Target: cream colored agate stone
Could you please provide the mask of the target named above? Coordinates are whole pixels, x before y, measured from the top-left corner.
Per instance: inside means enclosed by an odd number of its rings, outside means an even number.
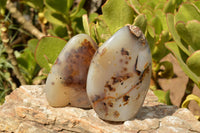
[[[86,93],[86,82],[88,70],[91,60],[97,48],[97,46],[95,42],[88,35],[84,34],[78,34],[69,40],[69,41],[65,46],[59,55],[55,63],[52,67],[47,79],[45,88],[46,92],[46,96],[47,100],[51,106],[56,107],[61,107],[69,105],[72,106],[78,107],[87,108],[91,107],[89,100]]]
[[[100,118],[105,120],[112,121],[124,121],[134,117],[139,110],[142,105],[148,89],[150,84],[151,74],[151,66],[152,62],[150,50],[149,46],[141,30],[137,26],[129,25],[122,28],[118,31],[97,50],[93,58],[89,68],[87,80],[87,92],[88,96],[93,108]]]

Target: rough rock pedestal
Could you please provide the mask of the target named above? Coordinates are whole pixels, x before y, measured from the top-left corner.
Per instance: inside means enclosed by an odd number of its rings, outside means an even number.
[[[179,109],[175,106],[170,106],[162,104],[157,102],[157,97],[149,90],[143,106],[136,117],[131,120],[120,123],[111,122],[107,122],[99,119],[97,115],[93,109],[85,109],[70,107],[58,108],[54,108],[48,105],[48,103],[46,100],[44,92],[44,86],[29,86],[25,85],[18,88],[14,91],[7,97],[5,102],[0,108],[0,132],[30,133],[66,133],[70,132],[91,133],[149,133],[147,132],[155,133],[196,133],[200,132],[200,122],[196,120],[193,114],[187,109],[181,108]]]

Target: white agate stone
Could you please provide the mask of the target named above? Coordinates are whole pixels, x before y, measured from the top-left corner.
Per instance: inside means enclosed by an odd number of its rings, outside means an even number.
[[[65,46],[59,55],[55,63],[52,67],[51,71],[48,76],[46,83],[45,90],[46,88],[46,96],[47,100],[51,106],[56,107],[61,107],[69,105],[78,107],[87,108],[91,107],[89,100],[86,93],[86,82],[88,70],[91,60],[97,48],[96,44],[88,35],[84,34],[79,34],[70,39],[70,40]]]
[[[151,66],[152,62],[150,50],[149,46],[141,30],[135,26],[129,25],[122,28],[118,31],[97,50],[93,58],[89,68],[87,80],[87,93],[92,106],[100,118],[110,121],[124,121],[134,117],[139,110],[142,105],[148,89],[150,84],[151,74]]]

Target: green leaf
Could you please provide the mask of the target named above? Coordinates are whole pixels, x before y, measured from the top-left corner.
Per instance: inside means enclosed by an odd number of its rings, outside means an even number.
[[[83,24],[84,29],[85,33],[89,35],[90,36],[89,22],[87,14],[86,14],[82,16]]]
[[[191,70],[198,76],[200,76],[200,50],[197,51],[196,51],[187,59],[186,63]]]
[[[167,48],[166,48],[164,44],[165,44],[165,42],[169,41],[170,37],[169,36],[169,32],[165,31],[161,31],[163,32],[161,33],[159,39],[154,46],[152,53],[153,60],[158,62],[165,56],[169,53]]]
[[[197,96],[193,94],[189,94],[191,95],[188,95],[186,99],[182,104],[182,108],[187,108],[191,100],[192,100],[196,101],[199,106],[200,106],[200,98]]]
[[[61,51],[65,45],[66,43],[66,41],[60,38],[56,37],[44,37],[38,42],[37,47],[35,53],[35,58],[38,64],[43,68],[45,68],[46,72],[49,72],[51,68],[51,66],[55,61]]]
[[[89,21],[90,23],[95,21],[95,19],[97,19],[99,15],[96,13],[92,13],[90,14],[89,15]]]
[[[166,15],[163,11],[162,9],[158,9],[154,11],[156,15],[159,19],[161,21],[162,29],[163,30],[168,31],[167,23],[166,19]]]
[[[181,43],[181,39],[177,32],[175,28],[174,21],[174,16],[171,14],[167,14],[167,22],[169,30],[174,40],[179,47],[189,56],[191,55],[190,51]]]
[[[1,0],[0,5],[0,9],[5,9],[6,4],[7,0]]]
[[[176,58],[180,66],[187,76],[194,81],[196,85],[200,88],[200,79],[195,73],[191,71],[189,67],[185,64],[181,57],[181,54],[179,49],[175,42],[169,42],[165,44],[167,48],[171,51],[172,51],[172,52]]]
[[[81,8],[77,14],[76,13],[76,17],[75,15],[71,20],[73,20],[77,18],[81,18],[82,20],[82,16],[85,14],[87,14],[87,11],[85,9]]]
[[[71,10],[69,9],[73,6],[74,0],[67,0],[68,4],[67,2],[67,10]]]
[[[61,25],[62,26],[66,26],[67,22],[68,24],[67,17],[66,19],[64,15],[63,17],[63,14],[52,12],[49,10],[45,10],[45,13],[44,14],[46,19],[50,22],[54,24]]]
[[[31,84],[32,83],[32,79],[39,71],[40,70],[39,67],[36,62],[34,58],[34,54],[27,48],[21,53],[17,53],[17,51],[15,51],[15,54],[17,58],[17,62],[21,72],[22,72],[23,76],[28,84]]]
[[[144,34],[146,29],[147,24],[147,20],[144,14],[141,14],[137,16],[134,21],[134,25],[139,27],[142,31]]]
[[[164,12],[167,13],[174,13],[176,5],[176,1],[178,0],[169,0],[166,5],[164,9]]]
[[[68,12],[68,4],[67,6],[68,2],[67,1],[69,0],[45,0],[45,5],[50,9],[55,12],[57,12],[65,14]]]
[[[179,22],[176,24],[176,28],[178,33],[183,40],[195,50],[199,50],[200,48],[200,22],[195,20],[191,20],[193,21],[188,21],[186,25],[184,22]]]
[[[48,32],[50,35],[60,37],[66,40],[68,39],[68,34],[66,26],[59,25],[55,24],[52,24],[52,26],[53,28],[48,30]]]
[[[85,2],[85,0],[80,0],[79,4],[78,4],[77,8],[73,8],[75,9],[74,12],[71,13],[70,17],[72,18],[76,16],[79,12],[83,6]]]
[[[155,90],[154,93],[158,98],[158,101],[162,103],[164,103],[168,105],[171,105],[170,96],[170,91],[169,90],[165,92],[166,91],[159,90]]]
[[[58,26],[55,25],[53,29],[55,34],[56,34],[56,36],[63,38],[67,36],[68,35],[66,26],[62,26],[58,25]]]
[[[150,45],[151,53],[154,49],[156,40],[155,37],[156,36],[151,36],[148,30],[146,33],[146,38],[148,42],[148,44]]]
[[[200,8],[200,1],[194,1],[194,3],[198,8],[199,10]]]
[[[103,43],[111,37],[111,33],[108,27],[103,20],[101,21],[99,21],[95,24],[96,32],[97,37],[98,35],[99,43]],[[99,18],[101,19],[100,16]]]
[[[167,78],[168,79],[173,77],[174,76],[173,65],[171,62],[167,61],[162,61],[164,62],[159,63],[160,69],[163,65],[164,69],[164,70],[159,72],[158,75],[162,78]]]
[[[156,17],[153,17],[151,21],[153,22],[151,22],[153,26],[155,29],[155,33],[159,35],[162,31],[162,23],[159,17],[158,16],[154,16]]]
[[[192,20],[196,20],[200,21],[200,12],[198,8],[193,4],[187,3],[185,3],[181,5],[178,11],[178,12],[175,17],[175,22],[182,21],[186,23],[188,21]]]
[[[200,50],[200,44],[199,46],[200,42],[200,21],[192,20],[194,21],[189,21],[186,25],[186,27],[188,31],[191,36],[191,44],[190,44],[194,50]]]
[[[32,8],[39,10],[43,10],[44,5],[43,0],[23,0],[22,2],[30,6],[30,7],[34,7]]]
[[[74,28],[74,34],[83,33],[84,31],[83,23],[82,16],[87,13],[86,10],[82,9],[79,11],[80,12],[76,14],[76,18],[75,16],[72,20],[71,18],[72,24],[71,22],[72,28],[73,30]]]
[[[122,27],[127,24],[132,24],[134,19],[134,10],[129,6],[125,0],[107,0],[105,4],[102,7],[103,17],[111,32],[113,34]]]
[[[34,54],[37,44],[39,40],[37,39],[30,39],[28,42],[28,49]]]
[[[134,10],[137,14],[140,14],[140,10],[142,6],[141,5],[139,1],[137,0],[130,0],[129,3]]]
[[[186,45],[190,45],[191,41],[191,35],[189,34],[184,22],[182,21],[178,21],[180,22],[177,22],[175,26],[177,31],[177,32],[181,38],[182,39],[188,44]]]

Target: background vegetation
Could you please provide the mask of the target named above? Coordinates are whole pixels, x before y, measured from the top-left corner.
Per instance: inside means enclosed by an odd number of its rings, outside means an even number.
[[[185,94],[182,100],[182,107],[188,107],[188,103],[194,99],[200,107],[200,97],[191,94],[195,84],[199,89],[200,87],[200,6],[200,1],[194,0],[106,0],[101,0],[97,1],[89,0],[7,0],[1,0],[0,5],[0,86],[0,103],[2,104],[6,95],[13,91],[18,86],[26,84],[44,84],[48,73],[51,67],[61,50],[69,39],[75,35],[81,33],[87,33],[96,41],[99,46],[103,43],[119,29],[127,24],[133,24],[139,26],[144,33],[147,39],[151,49],[153,61],[152,81],[154,81],[154,86],[151,87],[162,103],[171,104],[169,96],[169,91],[163,91],[159,84],[158,79],[163,78],[168,79],[174,77],[173,67],[172,63],[168,61],[161,61],[165,56],[171,53],[175,56],[181,68],[189,78],[186,88]]]

